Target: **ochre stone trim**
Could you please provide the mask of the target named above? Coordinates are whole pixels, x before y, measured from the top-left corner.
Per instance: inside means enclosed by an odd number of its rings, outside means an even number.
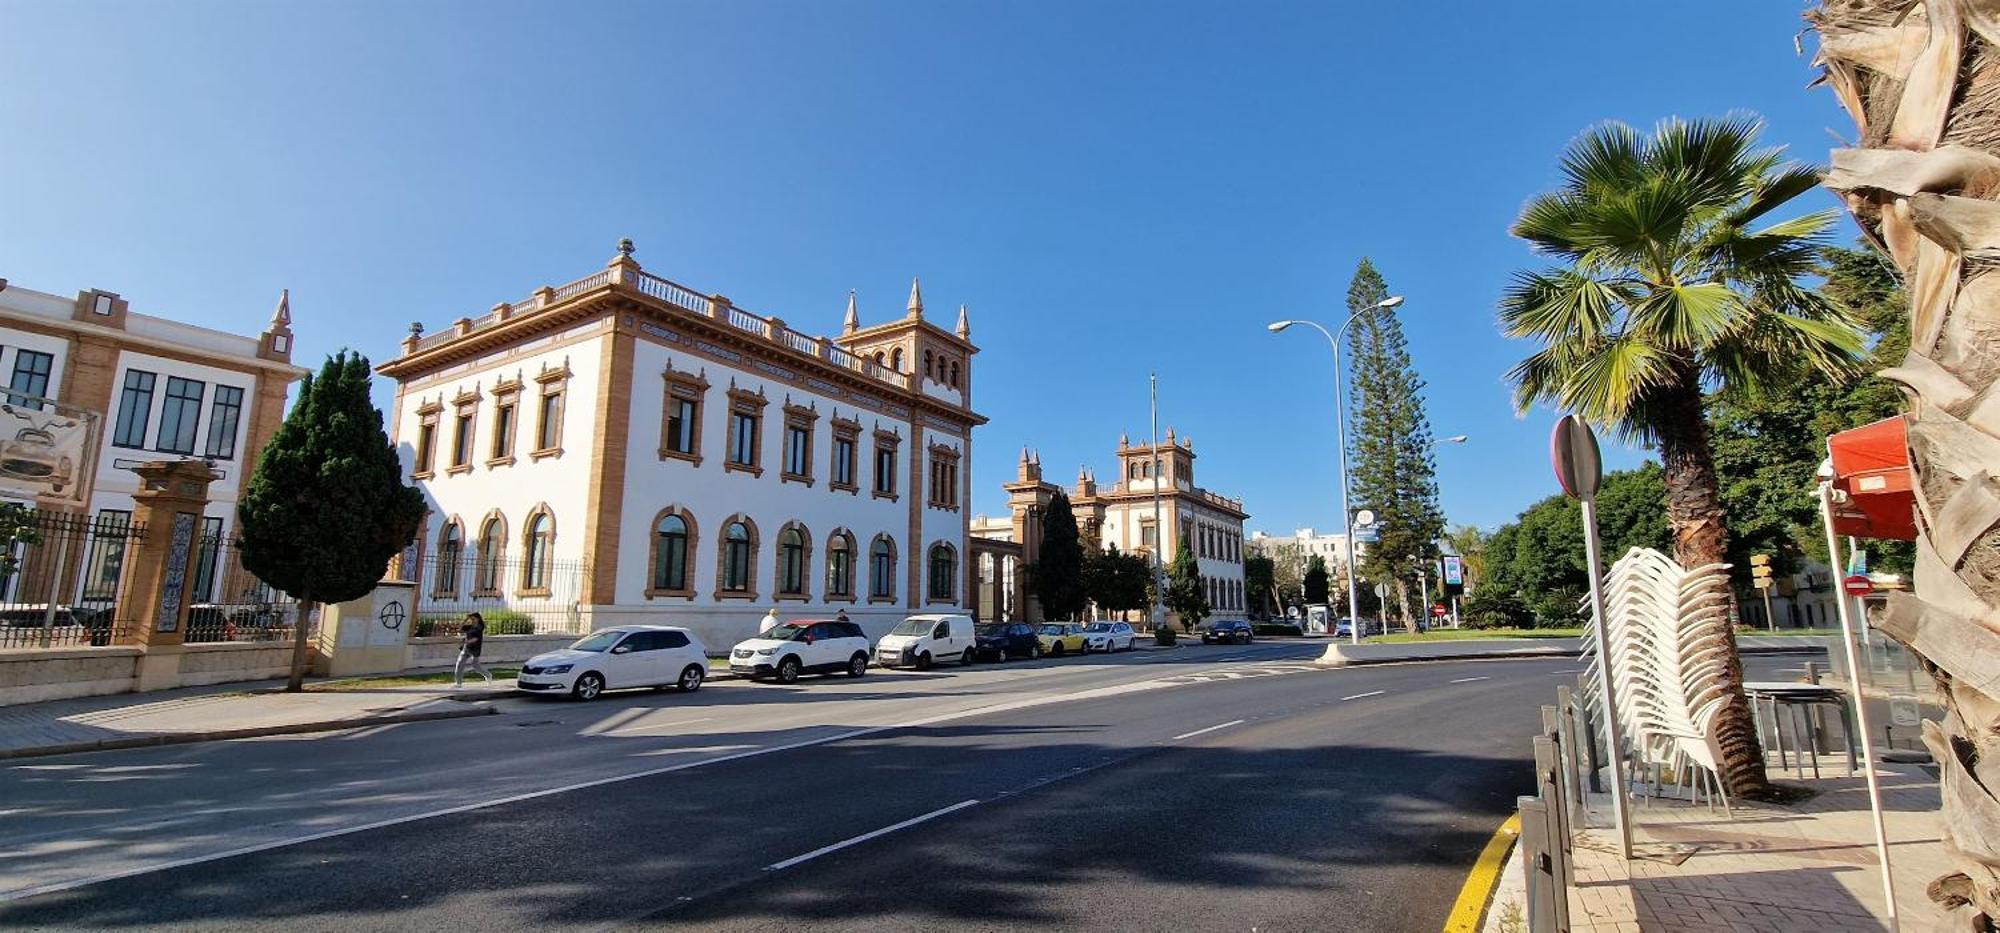
[[[521,567],[518,594],[524,596],[547,597],[551,594],[548,586],[533,587],[529,582],[533,567],[533,539],[535,522],[538,517],[546,517],[548,521],[548,539],[543,550],[544,558],[550,563],[548,577],[553,574],[554,549],[557,530],[554,512],[544,500],[536,504],[529,512],[522,525],[523,538],[521,543],[523,559]]]
[[[898,585],[898,571],[900,564],[900,549],[894,536],[879,533],[869,540],[864,556],[865,564],[865,581],[869,590],[868,601],[871,605],[884,604],[895,605],[898,601],[895,591]],[[874,590],[874,555],[875,543],[884,541],[889,545],[890,567],[888,577],[890,593],[886,595],[877,595]]]
[[[587,501],[585,542],[590,559],[586,572],[586,585],[580,601],[592,606],[616,603],[617,556],[623,510],[636,344],[628,328],[616,327],[601,335],[599,381],[593,420],[593,444]],[[564,399],[565,418],[569,399]],[[541,460],[540,451],[530,456]]]
[[[455,599],[460,590],[468,586],[469,582],[459,578],[467,570],[465,557],[471,546],[471,542],[467,536],[464,524],[456,514],[451,514],[440,527],[433,565],[433,578],[429,583],[431,596],[438,598]],[[445,543],[454,528],[459,532],[459,555],[451,562],[455,565],[451,574],[452,586],[448,589],[440,587],[440,572],[444,567],[448,553]],[[419,587],[424,586],[424,581],[419,581]]]
[[[469,595],[476,597],[494,597],[500,595],[508,534],[506,517],[497,507],[489,510],[480,522],[478,535],[470,544],[475,554],[472,564],[473,579],[468,586]],[[498,553],[491,553],[485,545],[489,539],[499,542]],[[482,586],[483,577],[492,577],[494,586]],[[486,532],[491,528],[497,528],[497,534],[489,536]],[[490,572],[486,569],[490,562],[492,568]]]
[[[657,512],[646,530],[648,542],[644,597],[648,599],[663,598],[679,598],[691,600],[697,595],[693,584],[699,538],[697,521],[691,512],[679,505],[671,505]],[[656,587],[655,570],[658,566],[660,541],[659,524],[670,516],[680,518],[685,524],[687,536],[683,554],[683,586],[677,589]]]
[[[663,373],[663,399],[660,429],[659,457],[663,460],[670,459],[682,460],[698,467],[703,459],[703,424],[705,420],[706,394],[711,385],[705,377],[705,369],[697,373],[674,369],[670,358]],[[682,399],[694,402],[694,416],[690,434],[691,451],[683,452],[668,448],[669,424],[675,402]]]
[[[958,549],[946,540],[938,539],[925,549],[924,558],[924,605],[957,605],[958,584],[957,575],[961,568]],[[951,582],[953,591],[942,596],[937,596],[931,593],[929,584],[933,554],[939,548],[943,548],[949,554],[952,561],[952,571]]]
[[[724,466],[726,471],[747,473],[758,478],[763,474],[764,435],[767,427],[763,414],[769,402],[761,390],[752,392],[735,387],[732,379],[731,387],[727,390],[728,412],[725,422],[729,435],[725,442]],[[734,456],[733,446],[736,434],[735,419],[738,414],[756,418],[756,425],[752,433],[752,447],[749,463],[739,463]]]
[[[730,516],[719,525],[716,543],[716,584],[713,598],[717,600],[732,599],[757,599],[757,573],[760,536],[756,523],[748,515],[739,512]],[[727,589],[724,584],[727,566],[728,530],[739,521],[743,524],[747,532],[748,550],[746,558],[746,584],[744,588],[735,590]]]
[[[563,452],[563,438],[571,400],[567,383],[573,375],[566,356],[559,367],[547,367],[533,378],[540,388],[536,398],[534,448],[529,454],[534,461],[560,457]],[[613,378],[622,380],[629,400],[633,346],[628,333],[620,346],[626,357],[623,361],[625,371]],[[546,399],[551,396],[559,396],[552,432],[544,423]],[[548,446],[541,445],[544,436],[551,437],[556,443]],[[618,420],[622,425],[630,421],[621,410]],[[605,400],[599,399],[600,413]],[[620,433],[625,435],[627,428],[621,426]],[[621,471],[624,451],[620,451]],[[613,336],[621,333],[614,329]],[[599,417],[600,428],[604,419]]]

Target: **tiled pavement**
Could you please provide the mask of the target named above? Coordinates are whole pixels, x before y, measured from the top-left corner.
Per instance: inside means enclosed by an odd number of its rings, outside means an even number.
[[[1828,756],[1821,763],[1826,779],[1797,781],[1789,771],[1773,775],[1781,782],[1802,784],[1820,792],[1813,798],[1791,806],[1735,803],[1733,818],[1682,802],[1659,802],[1634,808],[1636,858],[1628,863],[1617,855],[1615,835],[1608,829],[1590,829],[1579,838],[1575,851],[1576,884],[1570,894],[1572,929],[1580,933],[1718,931],[1841,933],[1886,930],[1886,917],[1864,779],[1844,777],[1844,761]],[[1903,930],[1943,929],[1948,919],[1924,894],[1928,881],[1949,870],[1941,840],[1936,780],[1911,765],[1887,765],[1880,771],[1897,902]]]

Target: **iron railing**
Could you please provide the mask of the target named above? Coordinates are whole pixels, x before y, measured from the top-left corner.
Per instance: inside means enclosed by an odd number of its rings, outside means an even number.
[[[480,612],[488,635],[531,634],[580,634],[583,627],[579,602],[586,566],[582,561],[547,559],[536,562],[520,557],[488,557],[471,552],[459,554],[427,554],[419,563],[417,607],[411,634],[416,637],[455,635],[468,612]]]
[[[36,511],[28,514],[20,537],[0,569],[0,649],[105,646],[122,641],[127,633],[116,621],[119,597],[123,593],[129,553],[144,530],[132,522],[128,513],[107,511],[93,517],[71,513]]]

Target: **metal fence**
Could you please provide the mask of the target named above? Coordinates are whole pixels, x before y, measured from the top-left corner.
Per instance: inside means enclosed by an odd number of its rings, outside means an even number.
[[[488,635],[533,634],[580,634],[583,626],[579,603],[586,568],[584,562],[552,559],[494,558],[469,553],[425,555],[419,563],[417,605],[411,635],[415,637],[454,635],[468,612],[480,612]]]
[[[297,601],[273,588],[243,568],[237,543],[218,534],[205,534],[199,539],[189,560],[188,577],[190,607],[183,639],[188,643],[291,641],[299,617]]]
[[[94,517],[70,513],[37,511],[28,514],[26,532],[0,566],[0,649],[14,648],[100,646],[113,644],[125,636],[116,622],[118,597],[122,593],[128,553],[143,530],[120,513],[107,512]]]
[[[1530,932],[1570,931],[1569,890],[1574,885],[1573,829],[1583,818],[1584,791],[1578,779],[1588,757],[1582,747],[1589,744],[1589,724],[1576,718],[1577,707],[1567,687],[1558,688],[1558,705],[1542,707],[1543,730],[1533,738],[1537,794],[1517,798],[1521,818],[1520,857],[1526,876],[1525,911]]]

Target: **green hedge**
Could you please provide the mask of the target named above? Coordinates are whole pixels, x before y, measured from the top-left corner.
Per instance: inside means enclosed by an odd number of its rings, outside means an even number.
[[[480,613],[486,624],[486,636],[535,634],[534,619],[523,611],[503,610],[481,610]],[[412,637],[456,636],[466,615],[461,612],[440,612],[436,613],[418,613],[412,633]]]
[[[1258,623],[1253,625],[1253,632],[1257,635],[1286,636],[1300,636],[1304,634],[1301,626],[1295,624],[1273,623]]]

